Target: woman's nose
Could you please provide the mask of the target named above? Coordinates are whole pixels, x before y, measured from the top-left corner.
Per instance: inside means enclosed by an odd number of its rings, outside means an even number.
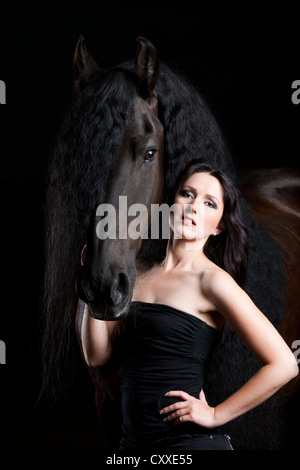
[[[192,203],[190,203],[186,205],[185,208],[184,212],[187,214],[191,214],[196,213],[196,211]]]
[[[193,203],[191,205],[191,212],[195,214],[197,213],[197,210],[196,205],[197,204]]]

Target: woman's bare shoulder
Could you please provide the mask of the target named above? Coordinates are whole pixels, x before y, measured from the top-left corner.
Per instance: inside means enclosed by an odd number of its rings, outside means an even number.
[[[207,266],[201,273],[201,279],[200,279],[202,290],[205,294],[209,296],[213,295],[220,294],[226,289],[236,287],[237,285],[233,278],[224,270],[218,266],[212,263],[207,265]]]

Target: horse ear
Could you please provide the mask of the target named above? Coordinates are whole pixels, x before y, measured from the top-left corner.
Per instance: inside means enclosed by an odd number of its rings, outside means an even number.
[[[84,38],[81,35],[76,46],[73,63],[74,70],[75,84],[75,89],[78,91],[82,91],[89,79],[93,76],[101,71],[99,67],[87,50]]]
[[[149,95],[154,89],[158,72],[158,54],[156,49],[151,42],[146,39],[142,37],[138,37],[137,41],[138,45],[135,62],[135,66],[136,72],[142,82],[146,83],[147,87]]]

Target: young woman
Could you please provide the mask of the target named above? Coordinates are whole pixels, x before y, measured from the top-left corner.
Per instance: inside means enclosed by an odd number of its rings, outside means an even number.
[[[218,428],[262,403],[290,380],[297,375],[298,369],[294,356],[277,331],[239,285],[242,281],[247,261],[247,236],[240,218],[237,191],[225,175],[201,162],[192,162],[185,171],[174,198],[175,209],[170,218],[171,233],[164,262],[148,270],[139,269],[129,315],[124,322],[105,322],[93,319],[85,308],[82,330],[83,350],[87,362],[92,368],[105,364],[111,356],[116,338],[122,338],[126,359],[122,382],[123,433],[120,450],[134,448],[151,451],[160,449],[187,450],[209,449],[214,450],[231,449],[228,437],[223,435]],[[210,352],[224,327],[225,322],[233,328],[251,351],[263,363],[260,369],[243,387],[213,408],[205,399],[203,378],[204,368]]]

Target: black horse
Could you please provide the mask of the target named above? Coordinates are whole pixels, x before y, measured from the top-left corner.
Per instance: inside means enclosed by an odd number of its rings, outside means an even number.
[[[47,256],[45,284],[46,330],[44,344],[44,389],[56,393],[64,386],[64,377],[68,377],[62,366],[72,362],[69,348],[73,345],[74,319],[79,296],[89,306],[91,314],[99,319],[114,320],[126,316],[135,279],[135,265],[137,257],[149,265],[163,258],[167,240],[99,239],[95,233],[98,221],[97,207],[104,202],[118,206],[118,195],[127,195],[129,204],[140,202],[148,207],[154,202],[171,202],[179,175],[190,160],[201,158],[236,180],[234,165],[221,131],[204,100],[195,89],[167,66],[158,62],[156,48],[148,41],[139,37],[136,59],[106,71],[101,71],[86,49],[83,38],[79,38],[74,60],[76,97],[57,144],[51,168],[46,210],[46,252]],[[244,287],[256,304],[278,329],[284,314],[285,302],[285,276],[279,252],[275,243],[255,218],[244,198],[241,201],[243,219],[250,236],[250,248],[246,282]],[[225,343],[221,342],[212,355],[207,372],[206,395],[211,404],[220,402],[242,385],[261,366],[244,346],[235,333],[231,332]],[[265,449],[278,448],[278,422],[276,409],[272,398],[259,407],[225,426],[223,430],[232,434],[234,447],[238,449]],[[98,388],[99,403],[104,400],[106,383],[103,377],[110,379],[109,366],[103,370],[91,371]],[[82,309],[79,304],[78,324],[80,332],[80,313]],[[80,256],[85,245],[84,264]]]

